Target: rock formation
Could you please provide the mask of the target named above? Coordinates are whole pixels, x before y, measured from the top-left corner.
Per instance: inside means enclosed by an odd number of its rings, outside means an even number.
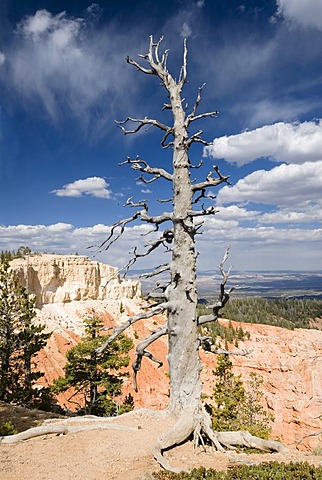
[[[142,304],[140,282],[122,281],[117,273],[117,269],[97,262],[90,261],[87,257],[71,256],[41,255],[23,259],[16,259],[11,264],[22,284],[28,285],[29,291],[36,295],[39,321],[45,324],[53,334],[39,358],[41,368],[45,373],[45,381],[49,383],[63,373],[66,351],[81,339],[82,332],[82,321],[86,315],[94,314],[103,319],[106,328],[121,324],[131,315],[137,314]],[[251,371],[258,373],[265,379],[263,386],[265,405],[275,418],[272,435],[291,447],[306,450],[321,446],[322,435],[310,435],[322,431],[322,331],[318,330],[297,329],[293,331],[265,325],[242,324],[243,329],[250,332],[250,339],[239,343],[239,349],[252,352],[246,357],[231,356],[236,373],[242,373],[244,382]],[[124,394],[131,393],[134,398],[136,407],[164,408],[168,401],[167,344],[163,337],[151,347],[153,355],[165,362],[159,369],[147,359],[143,360],[142,367],[138,377],[139,392],[133,392],[131,377],[125,382]],[[203,366],[202,376],[205,394],[211,395],[215,380],[213,373],[216,365],[216,355],[201,351]],[[161,318],[156,317],[135,323],[126,333],[133,338],[135,344],[154,331],[161,322]],[[66,398],[61,396],[61,404],[66,403]],[[309,436],[298,444],[297,442],[305,436]],[[134,350],[131,355],[134,361]]]
[[[64,302],[94,300],[111,300],[123,298],[139,298],[141,294],[140,281],[121,281],[117,268],[102,263],[91,261],[88,257],[75,255],[65,256],[43,254],[28,256],[11,261],[11,267],[15,272],[21,284],[27,287],[30,293],[36,295],[36,304],[39,309],[45,304]]]

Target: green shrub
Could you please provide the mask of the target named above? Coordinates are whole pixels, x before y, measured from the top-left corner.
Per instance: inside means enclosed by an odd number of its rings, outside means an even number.
[[[158,472],[153,474],[153,480],[322,480],[322,467],[315,467],[306,462],[291,463],[287,464],[275,462],[271,462],[253,466],[237,466],[226,472],[222,472],[211,469],[207,470],[203,467],[193,470],[189,473],[184,472],[177,474],[164,471]]]
[[[9,421],[2,423],[0,426],[0,436],[5,436],[17,434],[18,432],[15,428],[11,421]]]

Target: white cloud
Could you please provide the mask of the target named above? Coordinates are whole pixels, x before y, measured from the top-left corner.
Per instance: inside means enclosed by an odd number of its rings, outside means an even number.
[[[317,162],[307,162],[301,165],[287,165],[283,164],[274,168],[270,171],[260,170],[254,172],[241,179],[233,187],[225,186],[221,188],[217,196],[217,200],[218,204],[224,204],[232,202],[241,202],[246,203],[251,202],[272,205],[277,205],[290,207],[311,202],[319,202],[321,198],[322,184],[322,161]]]
[[[214,218],[206,218],[203,235],[197,235],[197,250],[201,253],[198,258],[199,268],[204,270],[216,268],[219,263],[228,244],[232,245],[229,264],[234,264],[234,269],[322,269],[320,250],[322,238],[322,229],[312,228],[303,229],[299,228],[277,228],[273,226],[265,226],[243,227],[235,220],[224,221]],[[152,228],[148,225],[138,225],[131,227],[126,227],[124,233],[108,252],[97,253],[97,246],[105,241],[110,232],[110,226],[101,224],[81,228],[77,228],[69,224],[60,223],[55,225],[30,225],[0,226],[0,250],[16,250],[22,245],[29,246],[33,251],[62,254],[70,254],[79,253],[120,268],[128,262],[131,256],[128,252],[132,251],[134,245],[139,245],[139,251],[143,252],[144,244],[161,233],[154,233],[152,237],[142,236],[147,234]],[[169,254],[165,254],[163,248],[159,248],[153,255],[138,261],[134,268],[149,268],[169,261]]]
[[[89,178],[77,180],[72,183],[67,184],[62,187],[64,188],[54,190],[51,192],[61,197],[82,197],[83,195],[87,195],[92,196],[98,198],[111,199],[111,190],[108,189],[109,184],[103,178],[97,177],[89,177]]]
[[[249,220],[256,219],[261,213],[260,211],[248,210],[242,207],[235,205],[231,205],[227,207],[220,207],[218,212],[215,217],[215,219],[226,220],[230,221],[235,220],[241,221],[242,220]]]
[[[259,219],[260,223],[272,224],[276,225],[277,224],[299,224],[304,225],[310,223],[322,223],[322,201],[313,205],[311,204],[307,205],[303,204],[297,206],[297,209],[287,208],[268,213],[263,214]]]
[[[145,194],[152,194],[153,192],[149,189],[141,189],[141,192]]]
[[[263,157],[268,157],[288,163],[296,163],[300,164],[307,161],[319,161],[322,157],[322,120],[315,121],[317,122],[291,123],[285,123],[281,122],[271,125],[266,125],[251,131],[247,131],[236,135],[220,137],[214,140],[212,145],[205,148],[204,155],[216,158],[224,158],[227,162],[242,165],[249,163],[258,158]]]
[[[103,130],[117,101],[117,93],[129,88],[128,81],[128,68],[123,60],[124,54],[123,47],[126,41],[120,32],[115,31],[112,24],[102,30],[92,27],[93,16],[90,11],[88,19],[70,17],[64,12],[54,15],[46,10],[39,10],[33,15],[25,17],[18,25],[12,43],[8,45],[6,57],[8,68],[3,80],[25,100],[38,100],[52,120],[57,124],[62,117],[71,116],[81,124],[86,133],[95,129],[95,134],[99,135],[99,129]]]
[[[322,0],[277,0],[277,5],[278,7],[276,15],[285,17],[284,18],[292,24],[298,24],[304,27],[313,27],[322,30]]]
[[[0,67],[5,63],[6,59],[6,57],[4,53],[0,51]]]

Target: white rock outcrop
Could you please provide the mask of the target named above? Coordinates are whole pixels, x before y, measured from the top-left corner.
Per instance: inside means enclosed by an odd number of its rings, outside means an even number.
[[[37,308],[41,308],[44,304],[61,303],[66,303],[74,301],[99,300],[119,300],[123,298],[139,299],[141,295],[141,285],[139,281],[121,280],[117,268],[92,260],[85,256],[71,255],[58,255],[42,254],[15,259],[10,264],[12,269],[16,274],[21,284],[27,287],[29,292],[35,295]]]

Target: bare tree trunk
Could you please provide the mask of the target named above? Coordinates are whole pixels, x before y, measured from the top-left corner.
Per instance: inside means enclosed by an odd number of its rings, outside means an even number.
[[[174,119],[174,127],[175,135],[173,149],[173,193],[174,213],[173,217],[174,231],[174,245],[171,266],[171,285],[169,297],[170,306],[168,324],[169,354],[168,358],[170,373],[170,410],[178,415],[189,406],[189,411],[198,409],[201,395],[201,384],[200,377],[201,365],[198,352],[198,333],[196,317],[197,294],[196,289],[196,259],[193,218],[189,215],[192,208],[192,191],[190,178],[188,152],[185,146],[187,138],[187,132],[184,124],[185,116],[182,108],[179,85],[175,84],[171,86],[170,97]]]
[[[178,81],[173,78],[167,68],[168,49],[161,56],[159,50],[163,38],[155,43],[151,35],[148,54],[138,56],[147,63],[147,67],[127,56],[127,61],[141,72],[158,77],[168,93],[170,100],[163,108],[172,112],[173,125],[169,126],[157,120],[145,117],[141,119],[129,117],[117,124],[126,135],[135,133],[145,126],[154,126],[163,131],[162,148],[173,148],[172,165],[172,173],[162,168],[150,166],[146,161],[137,157],[133,160],[129,158],[123,163],[130,164],[133,169],[147,175],[149,179],[142,175],[138,178],[145,183],[150,183],[161,178],[171,182],[173,191],[173,211],[157,216],[151,216],[148,212],[148,206],[146,200],[134,203],[130,197],[125,205],[142,208],[130,217],[117,222],[112,226],[110,236],[98,247],[107,249],[122,235],[127,224],[138,219],[154,225],[154,231],[158,231],[160,226],[166,222],[172,222],[171,237],[168,236],[169,230],[165,230],[159,239],[149,243],[145,253],[140,253],[134,248],[134,255],[126,267],[127,270],[138,258],[148,255],[165,242],[173,244],[172,260],[169,266],[171,277],[170,284],[161,289],[161,293],[150,296],[161,298],[160,303],[156,302],[148,312],[144,311],[128,320],[113,333],[97,351],[99,353],[124,330],[138,321],[168,311],[168,319],[165,325],[137,345],[136,353],[137,357],[133,364],[135,387],[136,389],[136,376],[144,356],[162,365],[146,348],[163,335],[168,335],[168,354],[170,385],[170,401],[168,410],[176,418],[176,425],[159,439],[154,450],[154,456],[165,469],[173,470],[163,455],[163,451],[184,441],[193,433],[195,438],[195,445],[204,436],[208,437],[216,448],[222,451],[224,446],[241,441],[255,443],[254,437],[248,438],[243,432],[238,435],[221,437],[211,429],[211,421],[202,404],[201,398],[202,388],[200,376],[201,364],[198,350],[202,344],[215,353],[207,337],[199,338],[198,326],[217,321],[220,309],[228,302],[230,290],[224,289],[230,272],[224,272],[224,263],[229,255],[227,251],[220,266],[223,279],[221,284],[219,297],[210,314],[197,317],[196,267],[195,236],[196,232],[195,218],[213,215],[218,211],[212,206],[205,208],[203,203],[200,211],[192,208],[203,199],[213,199],[213,196],[206,193],[208,188],[215,187],[227,181],[228,177],[223,176],[215,164],[203,182],[197,183],[190,179],[191,168],[200,168],[191,164],[188,155],[192,143],[208,144],[201,138],[202,129],[190,136],[189,129],[192,123],[206,117],[215,118],[218,112],[214,111],[197,114],[204,85],[200,87],[194,104],[189,114],[183,108],[181,94],[187,75],[187,47],[184,41],[183,61]],[[164,271],[159,266],[151,276]],[[262,448],[272,448],[268,444],[258,443]],[[133,128],[125,127],[134,124]],[[277,448],[274,443],[272,449]]]

